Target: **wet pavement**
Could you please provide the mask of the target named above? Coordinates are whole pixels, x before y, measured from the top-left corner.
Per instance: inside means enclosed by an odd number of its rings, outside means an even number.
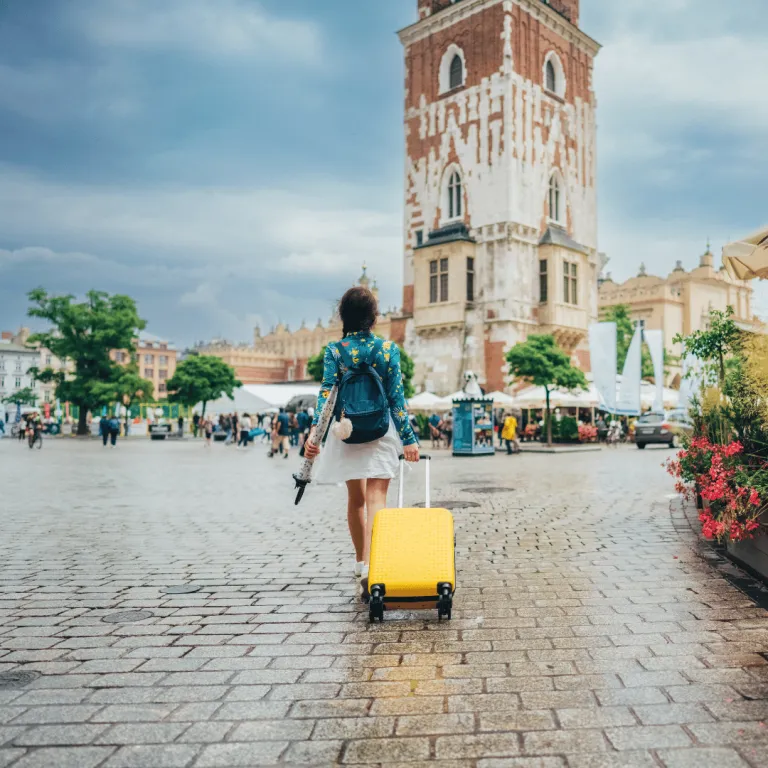
[[[104,450],[98,443],[59,439],[37,452],[5,439],[0,445],[0,767],[192,767],[295,765],[477,766],[481,768],[765,767],[768,759],[768,616],[700,546],[661,466],[670,451],[627,447],[595,453],[458,459],[439,453],[433,463],[433,499],[455,504],[458,586],[452,621],[439,623],[433,613],[392,613],[374,627],[357,601],[342,489],[310,487],[300,507],[294,507],[290,475],[296,461],[268,460],[261,446],[251,450],[137,440]],[[422,476],[414,471],[408,479],[407,504],[422,500]]]

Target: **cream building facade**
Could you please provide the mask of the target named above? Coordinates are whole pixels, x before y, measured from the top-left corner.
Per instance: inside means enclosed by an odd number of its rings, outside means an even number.
[[[715,269],[715,258],[708,245],[706,251],[700,258],[698,265],[689,272],[684,269],[682,262],[678,261],[673,271],[666,278],[647,274],[645,267],[641,265],[638,275],[622,283],[615,283],[609,276],[601,282],[599,289],[599,304],[601,316],[613,305],[626,305],[633,320],[642,322],[646,328],[663,331],[665,348],[673,356],[680,357],[681,347],[673,341],[678,334],[685,335],[707,327],[710,309],[725,311],[728,306],[733,307],[736,322],[745,329],[756,330],[763,325],[752,313],[753,290],[749,282],[733,279],[724,268]],[[668,383],[675,388],[680,385],[681,368],[679,363],[672,363],[666,366],[669,370]]]

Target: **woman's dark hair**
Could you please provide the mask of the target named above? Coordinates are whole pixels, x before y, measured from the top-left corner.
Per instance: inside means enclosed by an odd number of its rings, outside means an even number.
[[[339,312],[342,322],[344,336],[360,331],[368,332],[374,327],[378,313],[378,305],[376,297],[369,289],[361,286],[356,286],[346,291],[339,302]]]

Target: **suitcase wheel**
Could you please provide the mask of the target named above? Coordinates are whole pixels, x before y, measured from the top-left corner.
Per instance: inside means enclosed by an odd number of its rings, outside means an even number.
[[[452,609],[452,604],[451,585],[447,584],[441,584],[439,587],[440,596],[437,603],[438,615],[438,621],[445,617],[449,620],[451,619]]]
[[[383,622],[384,612],[385,608],[383,598],[383,593],[381,588],[377,585],[371,588],[369,608],[369,619],[372,624],[378,617],[379,623]]]

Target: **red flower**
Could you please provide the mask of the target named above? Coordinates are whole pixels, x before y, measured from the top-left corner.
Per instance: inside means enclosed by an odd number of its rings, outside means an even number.
[[[758,493],[756,489],[752,487],[749,499],[749,504],[755,506],[760,506],[760,498]]]

